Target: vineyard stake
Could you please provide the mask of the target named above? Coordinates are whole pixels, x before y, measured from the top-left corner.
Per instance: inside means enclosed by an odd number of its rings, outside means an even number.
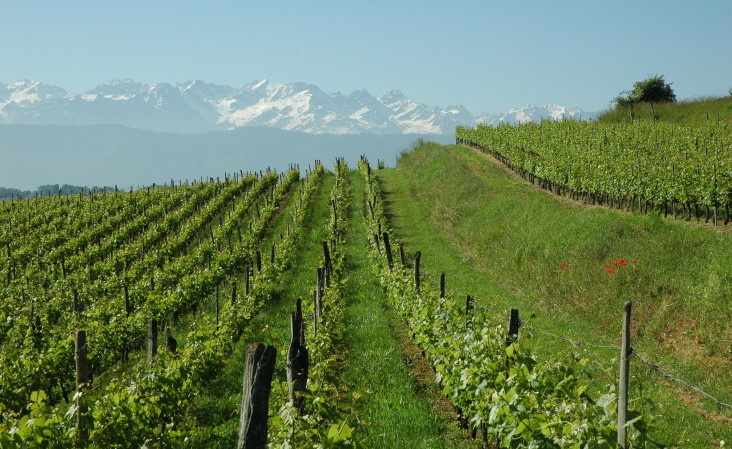
[[[276,353],[275,347],[254,343],[248,347],[244,370],[240,420],[237,449],[265,449],[267,441],[268,427],[268,407],[272,376],[274,372]]]
[[[389,240],[389,236],[387,232],[383,232],[383,238],[384,250],[386,254],[388,266],[391,272],[392,269],[393,271],[393,257],[391,249],[390,241]]]
[[[152,367],[153,359],[157,355],[158,337],[158,332],[157,321],[154,319],[150,319],[148,327],[148,369]]]
[[[87,442],[89,437],[88,430],[84,422],[84,416],[89,409],[83,400],[83,394],[81,394],[89,381],[86,335],[86,330],[77,330],[75,336],[75,351],[76,373],[76,390],[77,396],[76,400],[77,414],[77,441]]]
[[[509,319],[507,336],[506,337],[506,346],[508,346],[517,340],[519,331],[520,322],[519,317],[519,313],[518,309],[511,309]]]
[[[309,357],[308,352],[304,344],[304,338],[302,316],[296,311],[291,313],[291,341],[287,356],[287,380],[289,392],[289,398],[297,409],[302,413],[304,405],[304,398],[303,394],[306,390],[309,364]]]
[[[418,292],[420,291],[420,267],[421,251],[417,251],[415,254],[414,271],[414,283],[415,291]]]
[[[219,313],[220,311],[219,306],[219,302],[220,290],[218,285],[216,286],[215,303],[216,323],[217,328],[219,325]]]
[[[620,366],[619,383],[618,406],[617,437],[617,443],[620,448],[626,448],[626,429],[628,393],[630,358],[632,351],[630,337],[630,324],[632,305],[632,301],[627,301],[624,306],[623,315]]]

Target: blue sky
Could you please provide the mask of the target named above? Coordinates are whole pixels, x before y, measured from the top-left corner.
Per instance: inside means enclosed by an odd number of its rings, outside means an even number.
[[[315,84],[327,92],[348,92],[363,88],[376,95],[396,87],[415,100],[432,105],[462,104],[476,115],[485,110],[500,111],[532,102],[577,106],[589,111],[604,109],[617,94],[650,75],[663,74],[680,99],[709,95],[724,96],[732,86],[732,0],[676,1],[465,1],[461,2],[433,1],[398,2],[386,1],[122,1],[116,2],[62,1],[0,1],[0,82],[7,83],[23,78],[40,80],[79,93],[112,79],[132,78],[142,82],[181,82],[194,79],[237,86],[264,78],[283,83],[302,81]]]

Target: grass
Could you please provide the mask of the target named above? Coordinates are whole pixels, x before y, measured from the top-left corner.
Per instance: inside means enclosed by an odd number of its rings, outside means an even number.
[[[382,300],[380,286],[370,269],[363,204],[363,184],[357,171],[352,171],[349,176],[352,187],[351,224],[346,253],[349,277],[344,289],[344,295],[350,301],[345,314],[345,342],[347,354],[344,376],[350,390],[361,393],[362,397],[356,415],[360,425],[361,438],[367,448],[445,448],[462,447],[469,443],[463,440],[455,424],[434,412],[433,400],[420,384],[405,363],[403,347],[393,333],[389,323],[400,326]]]
[[[683,378],[699,385],[729,404],[732,400],[732,329],[729,324],[732,313],[732,235],[651,216],[642,216],[598,208],[579,207],[553,198],[510,176],[481,155],[459,146],[444,147],[428,144],[403,157],[396,169],[378,171],[387,195],[387,209],[397,232],[410,251],[421,250],[426,275],[435,281],[441,272],[447,272],[447,287],[463,294],[474,294],[478,303],[504,314],[511,307],[518,307],[526,323],[559,335],[603,345],[618,345],[622,304],[628,300],[634,301],[633,336],[635,349]],[[719,441],[732,439],[732,413],[726,412],[675,384],[668,383],[635,362],[631,393],[636,407],[641,408],[640,395],[657,402],[658,430],[651,435],[663,444],[685,447],[719,447]],[[537,332],[530,341],[539,355],[560,357],[573,350],[591,356],[602,383],[614,382],[618,351],[587,347],[577,348]],[[620,259],[628,260],[628,265],[611,265]],[[611,275],[604,267],[609,264],[617,272]]]
[[[602,122],[630,122],[632,112],[633,120],[656,120],[675,123],[681,125],[701,125],[710,121],[721,120],[732,124],[732,96],[717,98],[705,98],[681,101],[674,103],[644,103],[633,105],[631,112],[631,107],[616,107],[600,114],[597,119]]]

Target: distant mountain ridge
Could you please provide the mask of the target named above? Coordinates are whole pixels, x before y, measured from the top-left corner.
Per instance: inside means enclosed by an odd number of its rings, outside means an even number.
[[[62,125],[70,126],[114,124],[161,132],[196,133],[252,126],[261,126],[313,134],[451,134],[457,125],[473,126],[476,122],[494,124],[505,122],[516,123],[532,120],[574,118],[585,114],[578,108],[549,105],[538,107],[532,104],[524,108],[510,110],[502,114],[484,113],[477,119],[463,106],[433,107],[409,99],[396,89],[375,97],[365,90],[358,90],[346,95],[339,92],[327,94],[315,85],[301,82],[282,84],[266,80],[256,81],[239,88],[208,83],[198,80],[173,85],[168,83],[146,84],[127,79],[110,81],[82,94],[68,92],[62,88],[37,81],[21,80],[7,85],[0,83],[0,124]]]

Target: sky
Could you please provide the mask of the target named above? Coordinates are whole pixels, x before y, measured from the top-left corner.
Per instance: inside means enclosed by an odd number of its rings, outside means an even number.
[[[315,84],[324,91],[348,93],[363,88],[375,96],[396,88],[412,99],[433,106],[463,105],[476,115],[484,111],[499,112],[531,103],[575,106],[592,112],[608,108],[613,98],[649,76],[664,75],[679,99],[727,95],[732,86],[732,0],[502,1],[263,1],[77,1],[0,1],[0,84],[29,78],[82,94],[109,80],[130,78],[145,83],[167,82],[173,84],[195,79],[239,87],[261,78],[283,83],[300,81]]]

